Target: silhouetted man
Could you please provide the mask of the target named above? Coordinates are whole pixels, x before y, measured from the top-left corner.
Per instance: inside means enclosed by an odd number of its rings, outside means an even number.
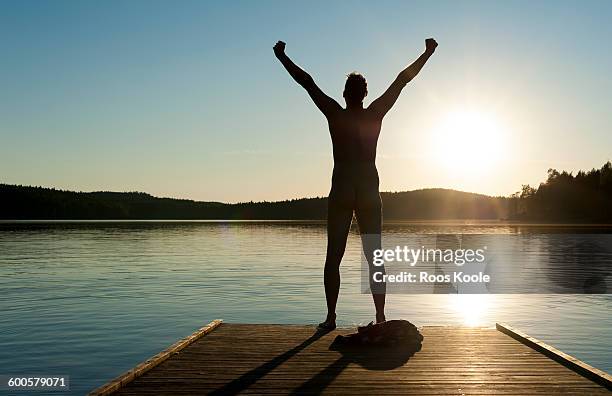
[[[357,73],[352,73],[347,76],[343,96],[346,102],[346,108],[342,108],[336,101],[325,94],[316,84],[310,75],[292,62],[285,52],[285,43],[279,40],[273,48],[276,56],[296,82],[304,88],[327,119],[333,146],[334,168],[332,178],[332,185],[328,201],[328,216],[327,225],[328,241],[324,275],[324,281],[327,304],[327,319],[318,326],[330,330],[336,327],[336,307],[340,284],[339,266],[344,253],[348,234],[354,211],[359,227],[365,256],[368,260],[370,271],[370,284],[376,311],[376,322],[381,322],[385,320],[384,310],[386,289],[384,284],[375,284],[372,280],[372,252],[381,247],[382,208],[379,190],[379,180],[375,163],[377,142],[380,132],[383,118],[396,101],[403,87],[416,76],[437,47],[437,43],[433,38],[425,39],[425,52],[414,62],[400,73],[383,95],[364,108],[363,101],[367,93],[367,84],[365,78]]]

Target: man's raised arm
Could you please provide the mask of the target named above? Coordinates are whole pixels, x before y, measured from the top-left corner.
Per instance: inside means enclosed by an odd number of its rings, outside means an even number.
[[[340,105],[334,100],[326,95],[316,84],[313,79],[309,74],[294,63],[285,53],[285,43],[279,40],[273,48],[276,56],[296,82],[302,86],[308,93],[316,105],[327,118],[334,112],[341,109]]]
[[[422,55],[410,65],[401,72],[399,74],[388,89],[378,98],[370,104],[369,108],[382,116],[386,114],[395,103],[401,91],[408,82],[415,78],[429,58],[434,52],[438,44],[432,37],[425,40],[426,48]]]

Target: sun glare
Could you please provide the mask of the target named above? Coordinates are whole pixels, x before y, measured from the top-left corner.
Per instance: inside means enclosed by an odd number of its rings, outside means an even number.
[[[475,176],[494,171],[505,153],[504,146],[505,131],[493,115],[482,112],[470,110],[461,110],[448,113],[433,130],[432,137],[432,157],[437,165],[442,166],[445,170],[465,176]]]
[[[459,294],[457,295],[449,295],[450,305],[464,325],[469,326],[481,326],[486,325],[486,318],[489,313],[490,305],[490,295],[466,294]]]

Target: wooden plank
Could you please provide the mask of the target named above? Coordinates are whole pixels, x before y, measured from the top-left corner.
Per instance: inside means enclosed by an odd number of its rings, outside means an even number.
[[[553,347],[510,326],[504,323],[496,323],[496,328],[503,333],[530,347],[539,352],[576,372],[581,375],[597,383],[606,387],[607,389],[612,390],[612,376],[601,370],[589,365],[582,361]]]
[[[174,354],[180,351],[193,343],[205,335],[211,332],[223,323],[222,319],[217,319],[202,327],[190,335],[178,341],[159,353],[134,367],[107,383],[89,393],[90,396],[105,396],[116,392],[130,382],[139,377],[168,359]]]

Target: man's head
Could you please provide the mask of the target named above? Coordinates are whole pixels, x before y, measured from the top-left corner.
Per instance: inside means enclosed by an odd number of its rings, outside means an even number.
[[[360,74],[356,72],[351,72],[347,77],[343,94],[347,104],[360,104],[364,99],[367,94],[367,83],[365,77]]]

